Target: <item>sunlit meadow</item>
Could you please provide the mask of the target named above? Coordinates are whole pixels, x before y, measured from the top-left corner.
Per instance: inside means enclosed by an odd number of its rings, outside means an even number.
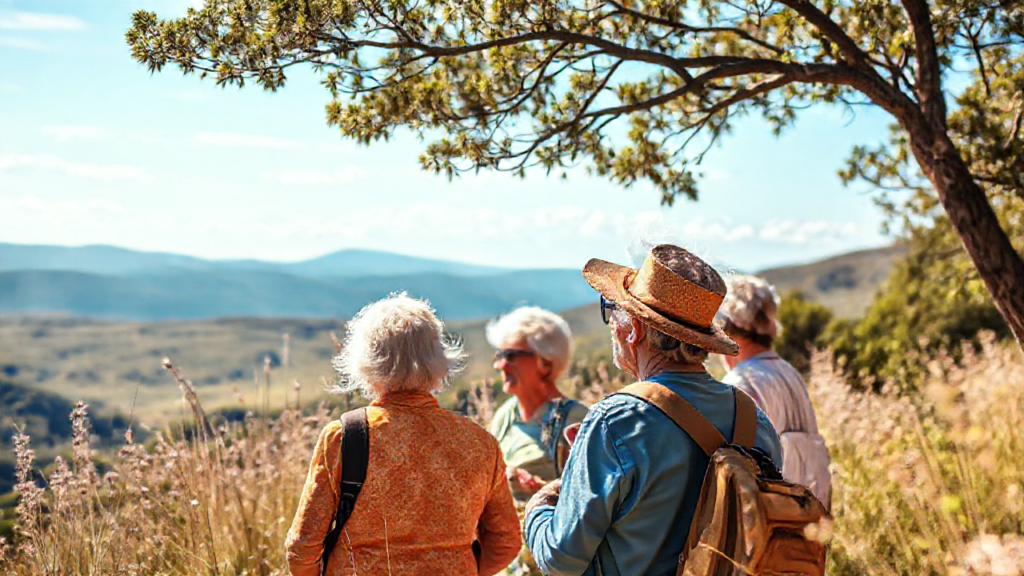
[[[0,573],[16,575],[55,574],[287,574],[283,543],[295,509],[312,447],[322,426],[337,415],[323,405],[303,412],[293,407],[273,416],[249,414],[243,422],[219,423],[205,415],[193,387],[168,361],[169,385],[177,384],[193,413],[190,423],[156,433],[144,446],[134,442],[130,431],[121,450],[100,473],[90,442],[88,411],[81,403],[71,415],[75,430],[72,459],[58,461],[47,470],[45,484],[34,480],[31,438],[16,437],[18,496],[16,540],[0,545]],[[1024,575],[1024,362],[1019,351],[982,338],[981,349],[970,349],[960,364],[943,355],[925,360],[931,371],[918,396],[851,392],[825,353],[815,356],[809,384],[822,432],[829,444],[833,460],[835,530],[828,573],[832,575],[881,574]],[[592,403],[626,382],[603,364],[575,365],[564,385],[567,392]],[[469,416],[485,424],[496,406],[493,387],[483,383],[470,390],[463,406]]]

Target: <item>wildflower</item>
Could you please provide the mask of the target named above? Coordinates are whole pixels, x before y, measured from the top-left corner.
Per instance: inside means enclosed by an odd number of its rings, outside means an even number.
[[[826,544],[832,539],[833,533],[833,522],[827,518],[823,518],[820,522],[806,525],[803,532],[806,539],[811,541],[818,542],[822,544]]]
[[[40,510],[43,490],[35,484],[32,466],[35,455],[34,451],[29,448],[30,437],[19,432],[13,439],[14,447],[14,452],[16,456],[15,473],[17,482],[15,490],[19,497],[16,509],[17,526],[18,530],[30,537],[25,542],[22,551],[28,553],[31,546],[31,540]]]

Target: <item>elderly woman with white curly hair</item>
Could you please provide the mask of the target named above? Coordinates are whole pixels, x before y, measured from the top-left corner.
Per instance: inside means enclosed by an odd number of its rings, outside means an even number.
[[[365,480],[332,550],[325,555],[325,542],[342,500],[342,438],[348,427],[336,420],[321,431],[286,546],[291,575],[300,576],[372,574],[489,575],[497,573],[516,557],[521,547],[520,526],[505,475],[505,465],[497,440],[470,420],[441,408],[434,395],[457,370],[464,356],[461,346],[445,337],[442,324],[427,303],[400,293],[366,306],[348,323],[344,349],[334,364],[343,376],[338,391],[359,391],[373,402],[365,410],[368,452]]]
[[[572,356],[572,339],[571,330],[565,320],[556,314],[538,307],[521,307],[488,323],[486,334],[489,343],[495,348],[494,367],[501,372],[503,391],[512,396],[496,411],[489,430],[498,440],[508,467],[508,473],[514,499],[524,502],[546,483],[559,477],[568,453],[568,444],[564,431],[585,418],[588,410],[583,404],[565,397],[555,384],[568,367]]]
[[[773,287],[765,280],[754,276],[736,275],[729,280],[728,292],[718,313],[718,321],[722,328],[739,345],[739,355],[724,357],[731,370],[722,380],[747,392],[768,416],[779,433],[783,451],[783,476],[788,480],[808,487],[826,507],[830,507],[831,485],[828,468],[830,459],[827,447],[819,434],[814,409],[809,398],[805,383],[799,372],[771,349],[779,330],[777,315],[778,297]]]

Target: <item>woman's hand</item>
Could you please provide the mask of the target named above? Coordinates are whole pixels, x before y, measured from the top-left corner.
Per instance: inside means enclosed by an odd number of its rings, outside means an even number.
[[[560,492],[561,483],[561,479],[557,479],[540,488],[530,499],[525,508],[525,513],[524,517],[528,517],[531,511],[538,506],[554,506],[557,504]]]
[[[534,494],[549,482],[524,470],[510,466],[506,468],[506,477],[519,485],[523,491],[529,494]]]

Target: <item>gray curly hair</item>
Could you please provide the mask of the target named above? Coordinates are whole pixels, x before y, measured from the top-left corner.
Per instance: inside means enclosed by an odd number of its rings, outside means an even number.
[[[780,331],[780,326],[777,320],[779,298],[773,286],[762,278],[746,275],[735,275],[728,280],[728,292],[717,314],[717,321],[728,334],[740,336],[769,347]]]
[[[542,308],[531,306],[523,306],[489,322],[486,327],[486,338],[493,347],[498,348],[508,345],[519,339],[525,340],[528,346],[541,357],[553,364],[553,377],[557,378],[567,370],[571,361],[573,346],[571,329],[566,321],[560,316]]]
[[[333,359],[333,365],[341,375],[339,383],[332,391],[337,392],[359,391],[369,399],[377,399],[386,393],[404,390],[418,390],[429,392],[441,390],[451,378],[461,370],[465,356],[461,342],[447,337],[444,332],[444,326],[426,301],[415,299],[402,292],[367,305],[347,323],[347,333],[341,354]]]

